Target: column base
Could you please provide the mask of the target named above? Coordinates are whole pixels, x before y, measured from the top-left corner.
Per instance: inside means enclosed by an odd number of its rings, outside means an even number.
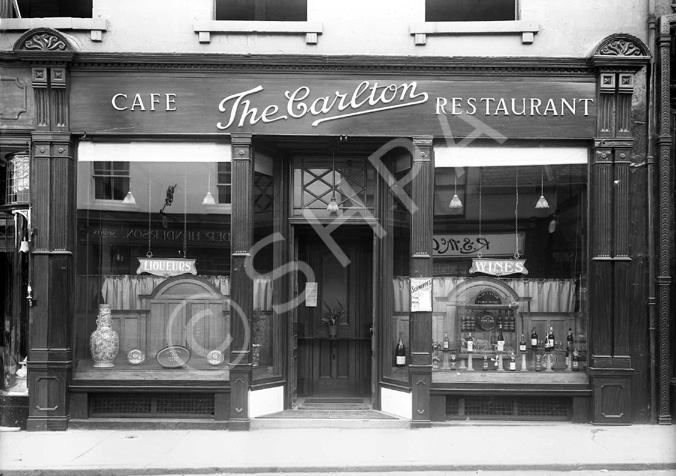
[[[53,418],[41,417],[29,417],[27,421],[27,431],[65,431],[68,429],[69,417],[57,417]]]

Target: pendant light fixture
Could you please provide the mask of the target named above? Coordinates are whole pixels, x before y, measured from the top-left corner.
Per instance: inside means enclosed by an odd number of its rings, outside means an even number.
[[[336,182],[335,177],[336,173],[335,166],[335,149],[332,149],[332,197],[327,207],[328,212],[332,215],[337,215],[339,211],[339,207],[337,201],[336,203],[335,194]]]
[[[215,205],[215,200],[213,196],[210,191],[210,171],[211,169],[209,167],[208,182],[208,190],[203,200],[202,204],[205,205]]]
[[[541,195],[535,206],[536,209],[548,209],[549,205],[544,195],[543,170],[542,172],[541,170]]]
[[[449,207],[452,209],[460,209],[464,206],[463,205],[457,194],[457,173],[458,172],[454,171],[454,178],[455,184],[454,195],[450,203]]]
[[[133,195],[131,189],[131,180],[130,178],[129,188],[128,192],[123,200],[124,205],[125,204],[136,205],[136,201],[134,196]]]

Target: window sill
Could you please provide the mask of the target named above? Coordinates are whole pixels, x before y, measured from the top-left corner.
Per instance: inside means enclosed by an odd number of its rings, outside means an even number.
[[[55,17],[51,18],[3,18],[0,24],[0,31],[26,31],[38,28],[52,28],[58,30],[90,30],[90,37],[92,41],[98,42],[102,41],[102,36],[103,32],[108,30],[108,20],[101,18],[83,18],[61,17]]]
[[[302,34],[306,35],[306,44],[316,44],[318,41],[318,35],[323,33],[323,26],[321,22],[314,22],[292,21],[287,22],[281,21],[203,21],[194,24],[194,31],[198,34],[200,43],[211,43],[211,33],[232,34],[255,34],[259,33],[268,34]]]
[[[92,210],[114,211],[118,211],[135,212],[139,211],[139,204],[126,204],[121,201],[123,200],[106,200],[96,199],[86,204],[82,205],[78,208]]]
[[[415,36],[415,45],[425,45],[427,40],[427,35],[452,35],[493,34],[497,35],[504,34],[522,34],[522,43],[527,44],[533,43],[534,39],[534,35],[540,31],[540,27],[537,22],[527,21],[485,21],[483,22],[433,22],[415,23],[410,25],[410,34]]]

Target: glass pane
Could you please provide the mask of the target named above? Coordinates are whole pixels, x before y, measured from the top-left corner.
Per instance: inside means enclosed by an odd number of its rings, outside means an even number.
[[[76,344],[77,372],[86,374],[85,378],[132,378],[129,372],[152,371],[155,378],[174,378],[171,374],[181,374],[180,378],[226,379],[230,337],[230,215],[228,210],[203,201],[216,172],[215,163],[187,163],[113,162],[105,167],[96,162],[80,162],[78,167]],[[118,372],[111,376],[100,348],[91,344],[91,337],[99,345],[106,340],[103,336],[106,321],[118,337],[118,345],[111,363]],[[121,173],[128,173],[129,177],[116,175],[96,177],[93,189],[88,188],[93,171],[106,169]],[[134,201],[121,202],[129,188],[130,176],[134,186]],[[120,201],[97,202],[100,194]]]
[[[504,371],[515,370],[553,372],[585,369],[587,337],[586,292],[587,164],[547,164],[545,159],[541,165],[437,168],[435,173],[434,260],[434,296],[433,331],[434,367],[438,371],[471,370]],[[449,198],[456,194],[457,179],[459,203]]]
[[[516,20],[516,0],[426,0],[425,5],[425,21],[430,22],[471,21],[503,21]]]

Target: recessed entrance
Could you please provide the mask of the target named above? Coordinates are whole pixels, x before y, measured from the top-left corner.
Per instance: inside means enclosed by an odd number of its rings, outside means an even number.
[[[295,230],[297,259],[308,264],[313,271],[316,284],[316,307],[312,300],[305,300],[298,308],[298,331],[297,388],[299,396],[363,396],[371,394],[371,380],[372,362],[371,341],[373,317],[372,302],[372,230],[367,226],[342,226],[331,234],[336,246],[326,243],[311,227],[299,226]],[[330,308],[344,313],[337,321],[337,332],[332,335],[325,317]],[[300,274],[297,291],[313,288],[307,276]]]

